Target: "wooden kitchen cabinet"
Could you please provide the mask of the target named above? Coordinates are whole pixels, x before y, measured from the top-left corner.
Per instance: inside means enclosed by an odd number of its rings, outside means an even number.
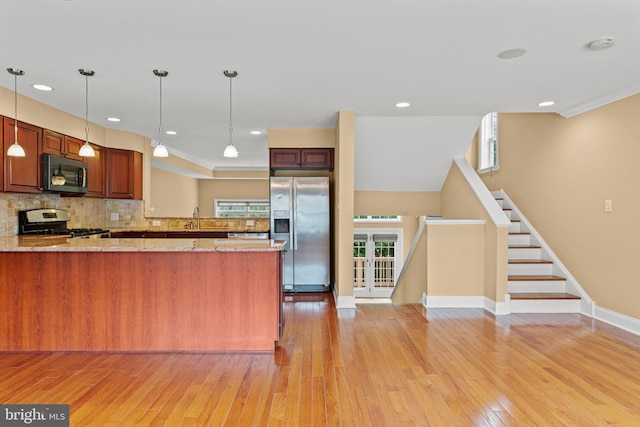
[[[332,170],[334,161],[334,148],[274,148],[270,150],[270,169],[275,170],[305,169],[312,170]]]
[[[55,132],[50,130],[44,130],[42,146],[42,153],[45,153],[68,158],[78,160],[83,160],[79,153],[80,149],[84,143],[82,140]]]
[[[91,145],[95,153],[95,157],[84,157],[83,160],[88,164],[88,190],[84,197],[105,198],[107,194],[106,163],[106,155],[105,148],[91,143]]]
[[[0,155],[0,191],[4,191],[4,166],[6,151],[3,149]],[[0,116],[0,147],[4,148],[4,144],[3,145],[4,137],[4,120]]]
[[[11,144],[15,142],[14,127],[14,120],[6,117],[3,118],[3,145],[4,191],[8,192],[37,193],[41,193],[41,183],[42,167],[41,163],[42,145],[42,138],[43,132],[41,128],[18,121],[18,141],[25,151],[25,157],[10,157],[5,154]]]
[[[131,199],[142,200],[142,154],[135,151],[120,149],[106,148],[107,186],[107,198],[126,199]]]

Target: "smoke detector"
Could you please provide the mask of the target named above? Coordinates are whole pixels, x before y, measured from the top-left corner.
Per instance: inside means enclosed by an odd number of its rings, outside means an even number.
[[[587,45],[588,49],[592,51],[598,51],[607,49],[613,46],[614,44],[614,39],[610,37],[606,37],[604,38],[598,39],[591,42]]]

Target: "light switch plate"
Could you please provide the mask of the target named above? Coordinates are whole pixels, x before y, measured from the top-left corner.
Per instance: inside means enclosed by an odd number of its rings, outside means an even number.
[[[161,225],[161,221],[157,220],[153,220],[152,222],[152,226],[159,226]]]
[[[246,226],[254,226],[255,223],[254,220],[247,220],[246,222]]]
[[[114,221],[118,221],[119,219],[119,213],[115,212],[116,213],[111,213],[111,220]]]
[[[612,200],[605,200],[605,212],[608,213],[612,212]]]

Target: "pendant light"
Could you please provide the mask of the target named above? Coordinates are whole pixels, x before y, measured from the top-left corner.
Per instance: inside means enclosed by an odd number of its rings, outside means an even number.
[[[7,68],[7,70],[10,74],[14,75],[14,104],[15,108],[14,119],[14,142],[9,148],[7,152],[7,156],[18,157],[25,157],[25,152],[18,142],[18,131],[17,104],[17,77],[24,75],[24,71],[18,69],[12,68]]]
[[[85,142],[83,146],[79,149],[79,155],[83,157],[95,157],[95,152],[89,143],[88,138],[89,131],[88,112],[88,77],[95,75],[94,71],[86,69],[78,69],[79,73],[85,77]]]
[[[224,151],[224,157],[233,158],[238,157],[238,152],[233,143],[232,107],[232,79],[239,74],[235,71],[225,70],[224,75],[229,78],[229,86],[230,90],[229,103],[229,123],[230,121],[229,130],[229,143]]]
[[[153,154],[154,157],[168,157],[168,151],[166,147],[162,144],[161,140],[163,131],[162,122],[162,78],[168,76],[168,71],[157,70],[153,70],[153,73],[160,78],[159,93],[159,126],[158,143],[155,148]]]

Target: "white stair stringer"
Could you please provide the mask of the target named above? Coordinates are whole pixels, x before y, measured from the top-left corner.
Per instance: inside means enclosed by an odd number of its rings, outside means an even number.
[[[509,229],[509,246],[508,255],[509,261],[508,272],[509,276],[555,276],[549,280],[509,280],[505,302],[509,312],[514,313],[581,313],[591,317],[595,306],[593,301],[566,268],[547,244],[513,203],[503,190],[492,192],[498,203],[512,223]],[[537,299],[511,299],[511,293],[566,293],[578,296],[581,299],[555,299],[551,298]]]

